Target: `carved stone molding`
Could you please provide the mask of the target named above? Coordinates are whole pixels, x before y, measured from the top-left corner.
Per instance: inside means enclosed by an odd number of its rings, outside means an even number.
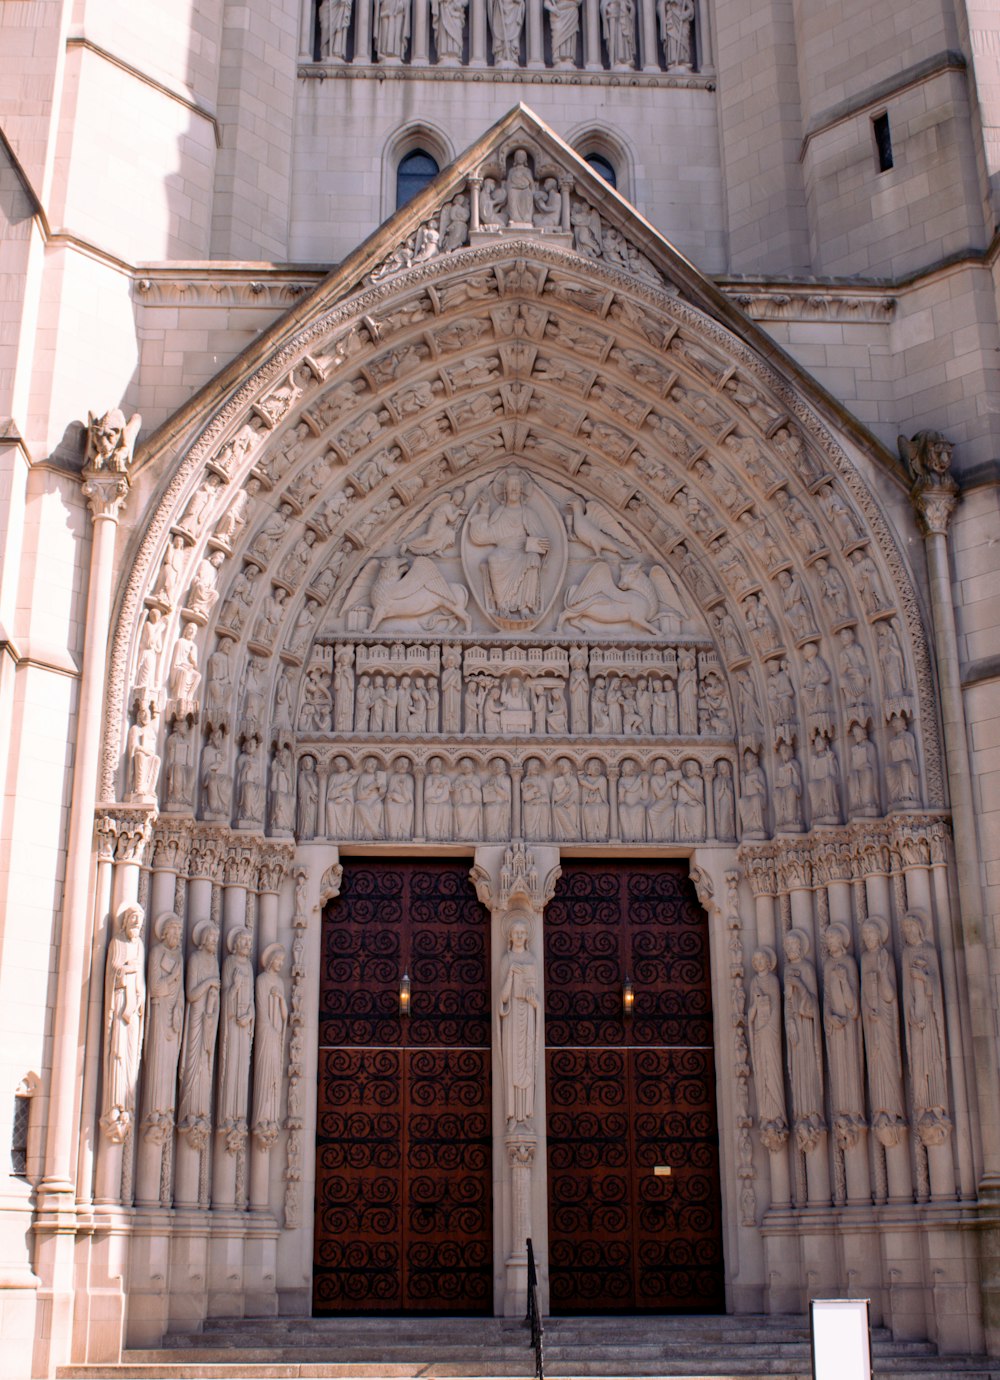
[[[845,292],[841,289],[818,290],[814,287],[789,285],[780,287],[755,284],[751,287],[732,280],[723,280],[720,285],[723,292],[756,321],[806,320],[813,321],[887,323],[893,319],[898,300],[876,288]]]
[[[754,1124],[750,1109],[750,1055],[748,1042],[744,952],[742,940],[743,923],[739,908],[739,870],[728,870],[725,875],[726,888],[723,911],[728,933],[729,969],[731,992],[731,1020],[733,1035],[737,1140],[737,1161],[736,1172],[740,1187],[739,1196],[741,1225],[756,1226],[756,1195],[754,1187],[755,1172],[750,1132]]]

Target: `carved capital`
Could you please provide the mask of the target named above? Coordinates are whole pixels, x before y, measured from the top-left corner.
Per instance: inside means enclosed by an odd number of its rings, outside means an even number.
[[[258,849],[254,846],[230,840],[222,858],[222,878],[225,885],[249,888],[255,884],[257,876],[258,860]]]
[[[104,518],[117,522],[130,490],[130,481],[126,475],[85,471],[82,492],[88,502],[93,520]]]
[[[154,837],[152,861],[155,869],[184,873],[192,840],[193,820],[162,820],[157,823]]]
[[[261,892],[277,893],[293,859],[294,850],[286,845],[269,844],[258,850],[258,887]]]
[[[155,808],[115,806],[99,810],[96,816],[95,825],[99,857],[106,861],[141,864],[145,861],[146,849],[152,837],[156,814]]]
[[[208,825],[197,828],[192,839],[189,860],[189,876],[194,879],[201,879],[216,882],[220,877],[222,857],[229,835],[228,830]]]
[[[781,891],[810,888],[813,883],[813,861],[810,845],[786,846],[782,850],[777,866],[778,881]]]
[[[754,896],[775,896],[777,889],[777,884],[774,865],[773,844],[745,844],[739,848],[738,857]]]
[[[937,535],[946,536],[951,519],[959,500],[959,495],[956,488],[952,490],[940,488],[919,489],[911,495],[921,528],[925,535]]]
[[[533,1166],[537,1144],[536,1140],[521,1138],[507,1142],[505,1147],[509,1164],[515,1169],[529,1169]]]

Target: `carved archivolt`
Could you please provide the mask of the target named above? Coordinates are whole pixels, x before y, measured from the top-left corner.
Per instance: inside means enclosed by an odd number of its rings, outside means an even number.
[[[428,760],[435,736],[587,738],[603,770],[625,760],[613,740],[636,735],[661,740],[677,806],[691,759],[690,820],[675,837],[711,837],[698,809],[715,815],[716,836],[757,838],[917,807],[940,799],[940,767],[927,652],[911,582],[877,504],[839,446],[796,391],[700,308],[602,259],[514,236],[502,226],[489,243],[433,255],[321,312],[228,399],[179,462],[141,538],[122,594],[112,660],[103,790],[108,800],[128,791],[166,806],[277,834],[325,832],[305,757],[324,770],[330,763],[317,735],[392,737],[407,752],[408,769]],[[653,759],[646,753],[620,799],[619,819],[650,819]],[[729,740],[722,781],[703,782],[704,753],[680,749],[707,734]],[[517,140],[497,153],[497,168],[511,168]],[[348,753],[351,770],[362,771],[361,742]],[[627,651],[651,660],[641,678]],[[528,665],[534,636],[542,662]]]

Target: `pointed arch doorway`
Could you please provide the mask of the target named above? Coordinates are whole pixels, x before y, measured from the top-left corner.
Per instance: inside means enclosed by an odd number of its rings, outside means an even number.
[[[684,860],[589,861],[567,859],[545,917],[546,1058],[550,1300],[552,1313],[724,1312],[724,1264],[708,920],[697,900]]]
[[[469,884],[467,859],[357,858],[347,863],[341,895],[324,911],[321,955],[316,1197],[313,1298],[315,1315],[358,1312],[480,1314],[493,1312],[492,1153],[490,1054],[490,918]],[[409,1010],[400,999],[404,976],[410,983]]]

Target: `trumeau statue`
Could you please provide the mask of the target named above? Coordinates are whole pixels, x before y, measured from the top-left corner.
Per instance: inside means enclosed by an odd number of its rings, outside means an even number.
[[[863,946],[860,982],[861,1010],[867,1061],[872,1131],[879,1143],[888,1149],[898,1144],[907,1121],[902,1086],[902,1070],[896,973],[892,955],[887,946],[889,931],[887,922],[880,917],[871,917],[863,923],[861,931]]]
[[[219,1020],[221,983],[217,953],[220,931],[206,919],[194,927],[193,949],[187,961],[186,982],[186,1009],[180,1079],[179,1131],[187,1136],[195,1149],[206,1146],[211,1127],[212,1091],[216,1036]]]
[[[531,919],[528,914],[515,912],[507,921],[507,953],[502,961],[496,1009],[503,1081],[504,1112],[508,1131],[531,1126],[534,1111],[536,1071],[541,1030],[537,964],[530,951]]]
[[[784,936],[785,967],[784,972],[784,1015],[794,1129],[798,1148],[806,1152],[815,1149],[826,1126],[823,1111],[824,1105],[819,1003],[815,967],[808,957],[809,943],[804,931],[792,928]]]
[[[281,1117],[281,1092],[284,1067],[284,1048],[288,1019],[288,1007],[281,973],[286,953],[280,944],[271,944],[261,954],[260,971],[255,984],[255,1021],[253,1071],[253,1135],[265,1147],[273,1146],[279,1133]]]
[[[825,932],[827,958],[823,968],[823,1014],[830,1082],[831,1111],[834,1132],[841,1149],[853,1148],[858,1142],[860,1133],[866,1128],[863,1070],[860,989],[857,965],[849,951],[851,939],[849,928],[841,923],[832,923]]]
[[[788,1136],[781,1040],[782,1018],[782,1000],[779,980],[776,974],[777,958],[773,949],[763,945],[754,952],[752,962],[754,973],[749,990],[748,1026],[761,1140],[767,1149],[777,1151],[786,1143]]]
[[[144,1061],[144,1109],[142,1125],[146,1139],[161,1143],[173,1128],[176,1102],[176,1084],[184,1017],[184,960],[181,945],[183,925],[179,916],[173,913],[159,915],[153,926],[155,942],[150,951],[148,978],[148,1006]]]
[[[254,938],[248,929],[240,928],[231,932],[227,940],[228,953],[222,969],[219,1095],[217,1129],[227,1133],[227,1146],[235,1151],[246,1132],[251,1050],[255,1024],[255,986],[250,954]]]
[[[909,1069],[913,1100],[913,1114],[916,1133],[923,1144],[931,1147],[943,1144],[951,1130],[948,1108],[947,1074],[943,995],[939,962],[935,946],[925,935],[923,922],[917,914],[909,913],[903,919],[901,927],[904,941],[902,957],[903,1001]]]
[[[146,991],[144,946],[142,936],[144,916],[139,905],[125,905],[119,913],[106,958],[104,1002],[104,1068],[102,1128],[109,1140],[120,1144],[130,1131],[135,1117],[136,1091],[143,1045]]]

